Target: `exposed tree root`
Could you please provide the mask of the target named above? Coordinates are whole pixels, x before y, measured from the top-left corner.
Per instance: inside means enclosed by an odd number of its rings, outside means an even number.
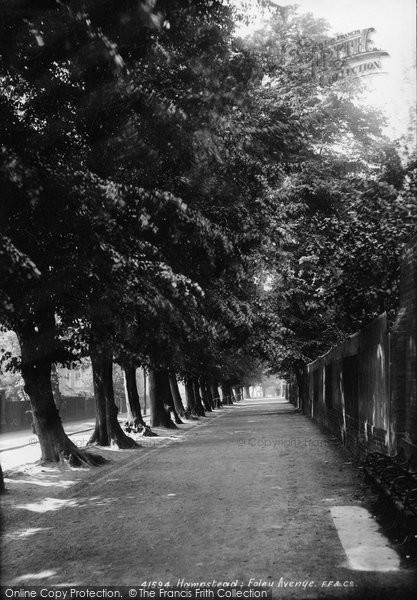
[[[120,431],[116,430],[111,432],[109,436],[106,432],[101,432],[97,426],[94,432],[89,441],[88,445],[95,445],[105,447],[116,447],[120,449],[131,449],[141,447],[134,439],[124,433],[122,429],[119,426]]]
[[[158,423],[156,426],[156,424],[153,426],[169,429],[178,429],[177,425],[174,422],[171,418],[170,411],[169,413],[168,407],[165,407],[165,412],[163,420]]]
[[[134,432],[132,433],[138,434],[142,437],[156,437],[159,435],[153,432],[151,428],[143,422],[140,422],[137,418],[133,421],[126,421],[123,426],[125,431],[128,433]]]
[[[80,449],[71,442],[64,445],[62,449],[58,451],[59,458],[59,462],[66,464],[73,468],[88,467],[94,467],[103,465],[109,462],[109,461],[100,455],[97,455],[87,451]],[[57,462],[57,461],[42,460],[42,463],[46,463]]]
[[[133,419],[127,419],[124,423],[124,427],[126,430],[129,426],[132,430],[138,429],[139,431],[142,427],[146,426],[146,423],[141,419],[137,417]]]
[[[171,419],[173,414],[175,424],[184,424],[183,422],[176,411],[171,411]]]
[[[142,437],[156,437],[159,435],[153,431],[152,430],[149,426],[145,425],[142,429],[142,431],[138,434]]]
[[[67,463],[72,467],[82,467],[84,466],[95,467],[103,465],[109,462],[108,460],[103,457],[99,455],[94,454],[90,452],[82,451],[84,452],[78,451],[76,452],[72,451],[70,452],[62,453],[62,457],[63,461]]]
[[[136,418],[132,420],[126,420],[123,424],[123,429],[128,433],[141,433],[142,429],[147,426],[146,425],[143,421],[141,421],[137,418]]]
[[[110,445],[114,447],[115,446],[116,446],[120,449],[132,449],[141,447],[134,439],[126,435],[124,439],[113,438]]]

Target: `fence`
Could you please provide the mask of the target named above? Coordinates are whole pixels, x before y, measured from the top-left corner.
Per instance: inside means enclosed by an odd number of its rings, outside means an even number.
[[[389,364],[389,337],[386,314],[383,314],[365,328],[309,365],[307,369],[308,391],[306,402],[302,410],[337,436],[354,454],[361,454],[365,449],[382,450],[392,447],[390,425]]]
[[[417,453],[417,447],[417,236],[405,249],[401,268],[400,291],[400,308],[391,333],[391,392],[393,407],[393,428],[396,442],[401,441],[407,453]]]
[[[306,394],[302,394],[302,410],[341,440],[357,456],[373,450],[395,453],[401,445],[410,454],[415,454],[417,450],[417,239],[414,239],[405,250],[401,270],[400,297],[400,308],[394,326],[389,330],[386,314],[382,315],[343,343],[308,365],[306,376]],[[293,401],[298,401],[298,395],[292,389]]]
[[[30,428],[32,421],[32,417],[30,403],[29,401],[6,401],[2,396],[0,399],[0,427],[2,432],[12,431],[21,429]],[[60,408],[60,414],[63,421],[69,421],[94,417],[95,415],[95,403],[94,398],[75,396],[73,397],[65,396],[62,404]]]

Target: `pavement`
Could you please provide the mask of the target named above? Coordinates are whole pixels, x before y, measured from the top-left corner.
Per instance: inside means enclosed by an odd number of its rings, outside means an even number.
[[[29,426],[28,428],[20,430],[1,433],[0,442],[0,450],[1,452],[15,449],[33,444],[33,438],[37,438]],[[67,434],[73,434],[91,430],[94,426],[95,420],[93,416],[91,418],[74,421],[66,423],[62,423]]]
[[[228,582],[240,585],[260,585],[272,590],[273,598],[412,598],[416,588],[415,563],[411,564],[380,530],[371,512],[373,498],[359,470],[336,440],[322,433],[313,422],[281,398],[248,400],[223,409],[151,447],[122,453],[114,464],[90,471],[74,485],[63,472],[33,476],[31,481],[10,473],[7,482],[9,493],[4,501],[6,533],[3,537],[2,585],[141,585],[157,582],[183,588],[196,583]],[[35,501],[17,495],[30,483],[43,493]]]
[[[0,440],[0,462],[4,471],[15,468],[21,465],[34,462],[40,459],[41,454],[37,436],[33,432],[29,426],[27,429],[3,433],[1,433]],[[81,447],[86,445],[95,426],[95,417],[75,421],[63,422],[64,429],[67,434],[77,446]],[[126,420],[126,413],[121,413],[118,417],[121,423]],[[150,417],[145,415],[144,420],[149,425]]]

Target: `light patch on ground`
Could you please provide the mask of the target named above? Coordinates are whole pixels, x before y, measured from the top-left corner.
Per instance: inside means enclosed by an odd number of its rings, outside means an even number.
[[[377,524],[372,517],[368,510],[362,507],[354,506],[336,506],[329,509],[341,543],[348,559],[348,568],[358,571],[368,571],[381,572],[396,571],[400,569],[400,557],[394,549],[389,546],[387,538],[381,533]]]
[[[72,506],[76,506],[79,504],[74,500],[69,500],[54,498],[46,498],[40,502],[36,503],[29,503],[20,505],[16,505],[16,508],[26,510],[33,512],[42,513],[56,511],[62,508]]]
[[[5,536],[13,539],[16,538],[25,538],[33,536],[42,531],[46,531],[52,528],[50,527],[42,527],[40,528],[29,528],[21,530],[16,531],[5,535]]]
[[[28,580],[37,580],[46,579],[56,575],[56,571],[52,570],[45,570],[38,573],[29,573],[19,576],[12,580],[11,585],[16,585],[20,583],[24,582]]]
[[[105,506],[115,502],[116,498],[104,498],[100,496],[93,496],[95,497],[86,498],[72,499],[68,498],[64,499],[60,498],[50,498],[48,497],[38,502],[16,505],[15,508],[37,513],[54,512],[67,508],[84,508],[92,505],[97,506]]]
[[[29,479],[21,480],[14,480],[10,478],[5,478],[5,483],[7,484],[20,485],[18,484],[29,485],[34,485],[42,487],[57,487],[65,489],[74,485],[74,481],[68,480],[54,481]]]

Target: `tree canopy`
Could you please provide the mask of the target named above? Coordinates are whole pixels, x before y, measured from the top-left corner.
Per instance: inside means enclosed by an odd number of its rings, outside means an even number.
[[[97,413],[94,443],[132,445],[118,424],[111,378],[111,364],[116,359],[127,374],[141,365],[151,371],[154,392],[169,397],[168,375],[194,382],[207,406],[206,392],[220,386],[246,385],[264,369],[286,374],[304,364],[384,310],[393,315],[397,307],[397,271],[401,247],[416,226],[415,160],[401,161],[396,145],[382,134],[383,117],[356,102],[357,82],[326,82],[314,76],[312,47],[326,39],[326,22],[260,1],[269,16],[268,28],[242,40],[233,30],[240,17],[233,5],[219,0],[119,2],[114,1],[5,1],[0,13],[0,130],[0,178],[2,198],[0,209],[0,319],[3,327],[16,331],[20,343],[22,372],[45,459],[56,460],[61,453],[75,460],[85,460],[66,440],[51,393],[51,365],[73,364],[87,355],[92,357]],[[159,414],[169,411],[170,399],[160,402]]]

